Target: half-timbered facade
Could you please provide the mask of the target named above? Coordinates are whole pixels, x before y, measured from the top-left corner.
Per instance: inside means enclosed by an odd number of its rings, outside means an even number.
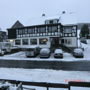
[[[26,47],[30,46],[35,45],[39,46],[40,48],[47,47],[49,48],[54,47],[60,47],[61,44],[62,46],[62,44],[67,46],[68,47],[77,47],[77,25],[61,25],[63,24],[59,22],[59,19],[53,19],[51,20],[45,20],[45,24],[37,25],[27,26],[17,27],[8,29],[8,41],[9,41],[13,42],[15,46]]]

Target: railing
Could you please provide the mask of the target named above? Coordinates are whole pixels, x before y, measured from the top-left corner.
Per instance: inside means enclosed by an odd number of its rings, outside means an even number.
[[[62,50],[66,51],[67,52],[72,53],[73,51],[73,49],[68,47],[64,45],[61,45]]]
[[[79,87],[83,87],[81,88],[85,87],[83,88],[89,88],[88,90],[90,89],[90,83],[90,82],[78,82],[80,81],[74,82],[75,81],[68,82],[68,84],[54,83],[40,82],[32,82],[26,81],[12,80],[4,79],[0,79],[0,80],[2,83],[2,84],[7,81],[8,82],[12,84],[16,84],[17,87],[16,90],[24,90],[22,89],[29,90],[37,90],[34,88],[29,88],[22,85],[33,86],[44,87],[45,88],[46,86],[46,90],[49,90],[49,88],[63,88],[69,90],[74,90],[76,89],[71,89],[71,87],[76,87],[74,88]],[[2,90],[1,88],[0,90]],[[80,90],[81,90],[81,89],[80,88]],[[86,90],[87,90],[88,89],[86,89]]]
[[[2,81],[6,82],[7,81],[12,84],[16,84],[18,86],[17,90],[24,90],[22,89],[26,87],[21,86],[24,85],[37,86],[42,87],[46,87],[47,90],[49,90],[49,88],[64,88],[68,89],[69,88],[68,84],[64,84],[54,83],[40,82],[34,82],[22,81],[12,80],[4,79],[0,79],[0,81]],[[32,90],[34,90],[33,88]],[[27,87],[27,89],[28,89],[28,88]],[[30,90],[31,90],[31,89],[30,88]]]

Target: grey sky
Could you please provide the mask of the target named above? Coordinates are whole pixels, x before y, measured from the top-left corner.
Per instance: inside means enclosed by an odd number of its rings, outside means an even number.
[[[20,20],[22,23],[22,25],[24,21],[28,21],[31,18],[35,17],[39,17],[43,14],[41,13],[45,13],[48,16],[53,16],[58,14],[62,14],[61,13],[64,9],[67,12],[73,12],[77,14],[78,20],[80,22],[90,22],[90,0],[0,0],[0,27],[4,30],[11,27],[15,22],[16,20]]]

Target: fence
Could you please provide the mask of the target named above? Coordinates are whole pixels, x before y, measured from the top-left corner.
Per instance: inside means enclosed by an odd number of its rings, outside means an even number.
[[[16,90],[23,90],[23,89],[28,89],[27,87],[23,87],[23,85],[38,86],[38,87],[45,87],[46,88],[46,90],[49,90],[49,88],[63,88],[68,90],[75,90],[75,89],[73,89],[73,88],[83,88],[84,86],[85,90],[87,90],[88,87],[90,89],[90,82],[68,82],[68,84],[61,84],[61,83],[47,83],[47,82],[28,82],[28,81],[19,81],[19,80],[8,80],[8,79],[0,79],[0,81],[6,82],[6,81],[12,84],[16,84],[17,85],[17,89]],[[31,89],[29,88],[29,90],[36,90],[31,88]],[[76,90],[78,90],[78,89],[76,89]],[[82,90],[82,89],[79,89]],[[72,87],[74,87],[72,88]],[[1,90],[1,89],[0,89]]]

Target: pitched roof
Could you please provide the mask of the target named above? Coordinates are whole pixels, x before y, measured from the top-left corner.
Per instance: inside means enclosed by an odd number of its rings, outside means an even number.
[[[19,28],[24,27],[24,25],[20,23],[21,22],[17,20],[13,26],[10,28]]]

